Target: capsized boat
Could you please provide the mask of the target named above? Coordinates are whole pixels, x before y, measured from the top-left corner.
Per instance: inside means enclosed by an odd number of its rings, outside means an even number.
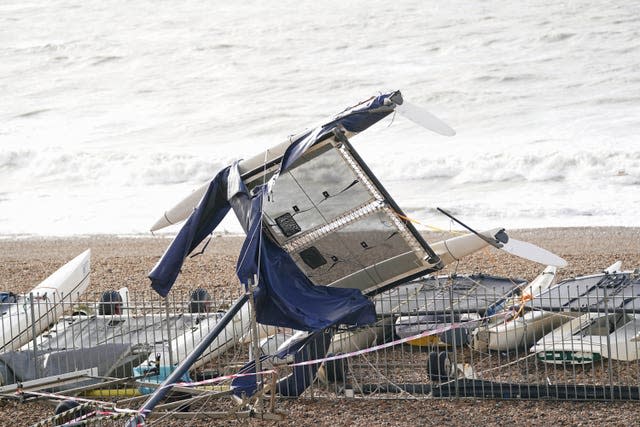
[[[152,227],[156,230],[189,217],[150,275],[154,290],[166,297],[176,279],[184,260],[220,223],[232,208],[247,234],[237,265],[238,278],[255,299],[257,323],[311,332],[296,350],[296,360],[322,356],[327,350],[334,331],[320,332],[339,325],[360,326],[376,322],[374,306],[364,295],[374,295],[418,277],[440,270],[445,264],[468,252],[456,250],[443,242],[441,250],[436,251],[429,245],[371,171],[355,149],[350,139],[395,111],[400,111],[404,101],[400,91],[378,95],[345,110],[320,125],[288,138],[285,142],[253,158],[235,163],[220,171],[210,182],[170,210]],[[187,370],[250,298],[246,297],[230,308],[225,317],[166,380],[140,410],[145,414],[157,404],[173,382]],[[311,381],[317,369],[312,366],[294,372],[277,383],[279,392],[298,396]],[[489,245],[500,247],[509,239],[505,232],[501,231],[484,238],[474,232],[464,238],[478,250]],[[254,382],[239,390],[251,396],[256,385],[255,378],[248,378]],[[295,385],[292,390],[279,384]],[[525,245],[527,254],[535,252]]]
[[[394,315],[404,315],[466,313],[476,313],[484,315],[486,310],[498,301],[504,299],[514,288],[518,288],[528,283],[522,279],[501,277],[483,274],[461,275],[433,275],[401,285],[378,295],[374,298],[377,313],[383,316]]]
[[[630,313],[640,313],[640,274],[636,271],[621,271],[614,269],[617,263],[600,273],[565,279],[541,294],[531,302],[531,308],[550,311],[605,311],[618,310]]]
[[[159,361],[169,366],[179,363],[223,316],[222,312],[211,312],[207,309],[199,310],[205,305],[198,301],[191,301],[186,312],[162,314],[135,315],[135,308],[128,305],[128,288],[123,288],[118,291],[105,291],[95,311],[85,305],[82,310],[77,309],[75,314],[63,317],[45,332],[16,351],[6,352],[0,355],[0,376],[5,381],[23,381],[49,375],[56,375],[80,369],[96,368],[99,376],[128,377],[135,375],[144,375],[151,368],[156,368]],[[210,357],[193,364],[196,369],[211,358],[220,354],[236,343],[249,324],[248,311],[235,322],[230,324],[226,331],[213,342],[205,356]]]

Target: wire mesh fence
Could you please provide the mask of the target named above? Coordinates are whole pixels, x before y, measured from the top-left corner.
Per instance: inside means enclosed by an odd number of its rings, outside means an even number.
[[[428,398],[451,397],[592,400],[639,400],[640,368],[639,273],[605,273],[548,283],[540,289],[522,280],[482,275],[431,277],[411,282],[372,297],[379,318],[375,324],[356,329],[345,327],[316,334],[264,326],[258,328],[263,383],[282,396],[348,398]],[[2,307],[2,347],[0,351],[0,380],[3,386],[62,375],[88,369],[93,371],[84,383],[53,384],[50,389],[64,392],[101,381],[112,397],[142,399],[208,335],[234,301],[210,291],[175,292],[165,299],[152,292],[130,292],[123,289],[99,294],[87,293],[57,302],[40,295],[5,295]],[[249,394],[255,386],[254,368],[244,366],[254,357],[248,305],[242,308],[181,380],[185,383],[199,381],[216,392],[242,389]],[[223,376],[244,372],[251,373],[242,379]]]

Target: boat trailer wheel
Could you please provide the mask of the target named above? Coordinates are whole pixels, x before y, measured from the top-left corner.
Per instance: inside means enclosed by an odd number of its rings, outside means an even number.
[[[105,291],[101,296],[98,308],[98,313],[101,315],[117,315],[122,314],[122,310],[123,302],[122,298],[119,292],[112,290],[108,291]]]
[[[201,288],[197,288],[190,294],[189,313],[205,313],[210,311],[210,307],[212,299],[209,293],[205,289]]]
[[[428,375],[431,381],[445,381],[449,380],[452,372],[452,363],[446,351],[440,352],[430,352],[429,356]]]

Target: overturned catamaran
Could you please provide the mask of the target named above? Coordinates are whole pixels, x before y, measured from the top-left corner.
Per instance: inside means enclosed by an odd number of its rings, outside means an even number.
[[[297,361],[324,356],[333,332],[323,332],[339,324],[354,326],[373,323],[376,319],[374,304],[366,297],[443,268],[447,264],[489,245],[506,249],[509,239],[503,229],[457,237],[430,246],[377,179],[351,144],[350,138],[391,114],[404,109],[410,119],[442,134],[451,135],[455,132],[425,111],[407,104],[399,91],[378,95],[344,111],[317,127],[305,131],[250,159],[235,163],[220,171],[211,182],[202,187],[163,215],[151,229],[156,230],[185,219],[185,224],[149,276],[153,287],[159,294],[166,296],[176,279],[184,260],[220,223],[232,208],[247,234],[237,265],[237,274],[247,293],[226,314],[194,350],[172,373],[140,409],[142,418],[151,411],[178,378],[193,364],[248,300],[252,299],[257,323],[280,326],[308,332],[304,339],[290,347]],[[314,377],[317,365],[298,368],[277,383],[279,394],[299,395]],[[563,260],[548,252],[525,244],[524,255],[547,264],[564,265]],[[249,395],[257,386],[255,377],[245,377],[249,380],[233,384]]]

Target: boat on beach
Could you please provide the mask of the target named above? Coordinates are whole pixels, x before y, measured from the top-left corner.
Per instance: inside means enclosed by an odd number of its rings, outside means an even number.
[[[5,297],[2,306],[2,325],[0,329],[0,352],[17,350],[58,320],[64,312],[70,310],[79,297],[87,288],[90,282],[90,261],[91,251],[88,249],[61,267],[26,294],[18,296],[4,292]]]
[[[558,316],[562,315],[571,320],[538,339],[530,350],[540,360],[547,363],[585,364],[594,362],[604,358],[623,361],[633,361],[639,358],[638,343],[640,339],[640,275],[637,269],[633,271],[622,271],[622,263],[618,261],[605,269],[600,273],[563,280],[543,294],[538,300],[531,302],[533,306]]]
[[[464,326],[409,341],[409,345],[422,346],[446,346],[466,344],[470,342],[470,333],[476,328],[478,320],[485,315],[488,309],[517,289],[525,285],[526,281],[522,280],[481,274],[467,275],[431,276],[402,285],[379,295],[375,299],[377,312],[382,318],[390,317],[394,318],[396,335],[402,339],[430,330],[436,330],[457,323],[466,323]]]
[[[105,291],[95,310],[85,305],[74,314],[62,317],[42,334],[16,351],[0,353],[1,373],[5,381],[23,381],[41,376],[59,375],[83,368],[96,368],[98,375],[116,377],[147,376],[149,382],[163,372],[162,378],[180,361],[184,358],[223,316],[223,312],[210,312],[204,301],[191,301],[184,312],[158,314],[154,313],[137,315],[138,308],[128,305],[128,288],[123,288],[118,291]],[[192,368],[197,369],[238,343],[242,335],[248,331],[249,317],[248,308],[237,315]],[[38,372],[32,372],[32,366],[38,366]]]
[[[615,271],[609,268],[600,273],[565,279],[541,294],[531,302],[531,307],[541,310],[554,311],[602,311],[621,310],[631,313],[640,312],[640,273],[636,271]]]
[[[628,362],[635,361],[640,358],[640,318],[636,315],[625,313],[608,313],[588,312],[566,323],[540,339],[530,350],[542,362],[554,364],[587,364],[599,361],[603,358]]]
[[[571,318],[557,313],[531,309],[529,303],[537,298],[555,283],[556,267],[550,265],[530,283],[514,289],[512,293],[489,307],[487,311],[487,319],[473,331],[473,345],[476,350],[483,351],[491,350],[496,351],[509,351],[529,346],[542,336]]]
[[[490,312],[501,315],[474,331],[474,347],[478,350],[511,351],[517,349],[530,347],[557,328],[587,312],[611,312],[616,310],[620,312],[636,313],[636,300],[640,295],[640,286],[634,272],[621,272],[621,262],[616,262],[599,273],[571,278],[555,283],[555,268],[550,266],[529,285],[520,295],[493,308]]]
[[[465,227],[470,233],[429,244],[366,164],[351,141],[370,126],[395,112],[404,113],[413,121],[445,135],[454,135],[450,128],[429,113],[406,102],[399,90],[377,95],[348,108],[317,126],[287,138],[284,142],[247,160],[237,161],[219,171],[213,179],[167,212],[152,227],[153,231],[186,219],[179,232],[149,274],[151,286],[162,298],[168,296],[185,260],[218,226],[232,209],[247,235],[237,260],[236,273],[245,293],[223,313],[171,316],[165,319],[183,332],[172,338],[155,339],[152,346],[141,350],[146,359],[132,371],[162,383],[139,409],[140,418],[129,420],[132,426],[151,412],[168,391],[206,356],[238,342],[250,326],[252,359],[232,381],[232,392],[237,397],[254,395],[261,385],[261,363],[275,363],[271,356],[260,356],[260,325],[296,331],[287,344],[277,348],[279,358],[295,361],[295,365],[278,372],[279,378],[270,385],[272,393],[298,397],[314,380],[321,360],[330,352],[347,352],[370,345],[378,338],[376,306],[371,297],[436,272],[470,254],[489,246],[538,262],[562,266],[567,264],[563,259],[539,247],[510,238],[503,228],[478,233],[439,207],[438,210]],[[425,297],[424,303],[406,304],[400,299],[381,304],[381,312],[401,317],[405,310],[420,314],[455,312],[467,319],[484,314],[489,306],[520,284],[508,279],[485,276],[462,278],[457,286],[427,278],[418,290]],[[142,337],[158,328],[150,320],[122,315],[118,311],[66,320],[66,327],[40,343],[58,351],[76,349],[80,339],[96,347],[114,336],[128,336],[122,357],[134,357],[128,352],[136,344],[148,344]],[[82,331],[66,332],[90,324],[97,324],[106,335],[91,338]],[[196,332],[199,339],[186,343],[188,335]],[[235,319],[251,319],[239,327]],[[455,331],[453,344],[460,340]],[[263,352],[270,346],[264,341]]]
[[[290,137],[284,142],[254,157],[235,163],[219,172],[212,180],[164,213],[152,227],[154,231],[187,219],[178,235],[149,275],[154,289],[164,297],[176,279],[185,256],[214,230],[228,211],[233,209],[247,235],[239,257],[237,272],[241,282],[255,297],[256,323],[305,331],[306,338],[293,345],[299,361],[326,356],[334,332],[319,335],[317,331],[340,325],[359,326],[377,321],[372,305],[361,296],[373,296],[438,270],[489,245],[527,258],[565,265],[564,260],[538,247],[510,238],[502,228],[479,233],[467,227],[470,233],[430,245],[373,174],[351,141],[371,125],[396,111],[411,110],[412,120],[437,131],[453,134],[450,128],[428,113],[405,102],[400,91],[378,95],[345,110],[320,125]],[[288,395],[301,393],[311,381],[318,367],[295,369],[291,376],[279,380],[278,390]],[[178,376],[194,362],[225,325],[223,321],[172,375]],[[239,387],[238,393],[253,394],[256,384]],[[248,297],[232,307],[232,315],[250,301]],[[257,360],[244,369],[257,369]]]

